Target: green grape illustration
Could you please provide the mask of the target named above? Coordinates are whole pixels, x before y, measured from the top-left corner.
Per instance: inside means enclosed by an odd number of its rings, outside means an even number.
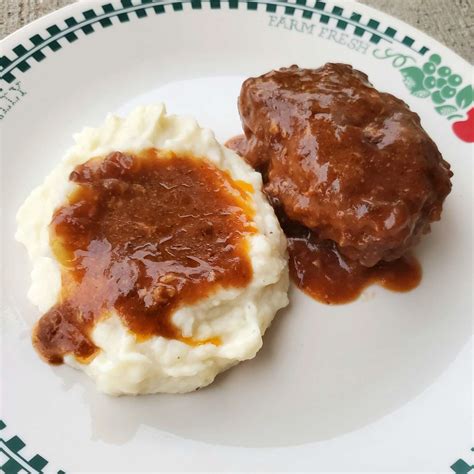
[[[429,76],[425,78],[423,82],[423,86],[427,89],[431,89],[435,87],[437,82],[436,80],[433,76]]]
[[[446,66],[443,66],[439,68],[437,72],[440,77],[446,78],[451,75],[451,70],[450,68]]]
[[[436,65],[440,65],[441,63],[441,57],[437,54],[432,54],[429,59],[429,61]]]
[[[436,70],[436,66],[432,62],[428,62],[423,65],[422,69],[425,74],[429,75],[433,74]]]
[[[404,83],[411,93],[413,95],[420,98],[431,97],[432,101],[437,105],[436,109],[440,114],[445,115],[451,114],[457,110],[460,105],[466,102],[465,97],[469,94],[463,90],[459,91],[461,85],[463,81],[461,76],[453,72],[450,67],[442,64],[442,57],[438,54],[431,54],[426,62],[421,65],[413,65],[401,68],[400,70],[404,78]],[[461,94],[461,98],[457,97]],[[445,102],[450,101],[450,103]]]
[[[435,88],[432,88],[431,93],[431,99],[436,104],[442,104],[456,96],[458,87],[462,82],[461,76],[452,72],[451,68],[447,66],[440,66],[441,62],[441,59],[439,55],[432,55],[429,59],[439,64],[436,73],[437,77],[435,81]],[[456,106],[451,106],[455,110]]]
[[[456,93],[456,89],[452,87],[448,86],[444,86],[440,91],[441,96],[445,99],[448,99],[454,97]]]
[[[462,82],[462,77],[457,74],[452,74],[448,79],[447,81],[450,86],[455,87],[459,86]]]

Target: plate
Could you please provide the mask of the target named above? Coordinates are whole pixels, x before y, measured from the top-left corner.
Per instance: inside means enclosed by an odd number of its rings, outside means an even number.
[[[107,3],[79,2],[32,23],[1,42],[0,104],[2,147],[2,384],[0,464],[5,472],[26,472],[263,471],[450,471],[460,472],[471,464],[472,306],[473,127],[474,120],[472,68],[450,50],[410,26],[355,2],[340,1],[124,0]],[[83,374],[66,367],[51,367],[41,362],[30,345],[30,328],[40,314],[26,299],[30,268],[24,249],[14,241],[15,213],[31,189],[42,181],[72,143],[71,135],[86,125],[98,125],[109,112],[125,113],[138,103],[165,101],[169,112],[193,115],[223,141],[241,131],[236,103],[242,79],[282,66],[318,67],[328,61],[349,63],[367,73],[376,87],[404,99],[421,117],[423,125],[454,169],[453,189],[446,202],[443,217],[416,250],[425,272],[420,287],[403,295],[372,286],[355,303],[331,307],[316,302],[292,287],[290,308],[278,314],[257,357],[221,375],[212,386],[191,394],[112,398],[99,394]],[[443,92],[442,81],[427,89],[430,59],[444,75],[456,76],[454,92]]]

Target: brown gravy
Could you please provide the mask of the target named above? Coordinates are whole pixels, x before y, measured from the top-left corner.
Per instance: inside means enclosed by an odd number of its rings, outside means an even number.
[[[55,211],[50,226],[50,241],[53,252],[61,266],[62,287],[58,303],[40,319],[33,333],[33,342],[40,355],[50,363],[61,363],[65,354],[71,353],[86,363],[98,351],[90,337],[94,324],[115,310],[129,330],[140,340],[158,335],[196,345],[206,343],[220,344],[219,338],[202,341],[184,337],[171,320],[172,313],[181,306],[191,304],[209,295],[221,287],[244,287],[252,278],[252,267],[248,255],[246,235],[255,231],[252,221],[253,210],[249,204],[248,184],[233,181],[229,175],[208,162],[190,156],[150,149],[136,155],[114,152],[105,157],[92,159],[76,167],[69,179],[78,185],[66,204]]]
[[[290,273],[292,281],[302,290],[315,299],[327,304],[343,304],[357,299],[365,288],[372,284],[378,284],[393,291],[406,292],[418,286],[422,275],[421,268],[416,258],[410,255],[406,255],[396,260],[389,262],[382,261],[372,267],[365,267],[358,262],[349,259],[341,254],[333,241],[327,240],[319,240],[316,234],[303,226],[292,224],[287,224],[282,226],[287,236],[290,261]]]
[[[282,213],[281,209],[276,209],[282,227],[287,237],[288,243],[290,277],[297,287],[316,300],[328,304],[341,304],[350,302],[358,298],[364,289],[371,284],[378,284],[390,290],[400,292],[407,292],[417,287],[421,280],[422,274],[421,266],[414,256],[408,254],[390,262],[382,261],[372,267],[365,267],[357,261],[349,259],[340,253],[334,241],[319,239],[316,233],[302,225],[291,221]],[[239,135],[227,141],[225,145],[243,157],[248,146],[244,135]]]

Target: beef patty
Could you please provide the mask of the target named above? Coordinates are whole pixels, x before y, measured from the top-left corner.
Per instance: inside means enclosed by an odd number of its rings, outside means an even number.
[[[419,117],[401,100],[389,94],[380,92],[371,85],[366,75],[348,65],[330,63],[318,69],[284,68],[244,81],[239,100],[239,109],[246,138],[244,150],[241,145],[238,150],[250,163],[263,174],[266,192],[275,207],[280,208],[289,219],[296,221],[316,232],[319,238],[335,241],[342,255],[369,267],[382,260],[389,261],[399,258],[430,229],[430,223],[440,219],[443,201],[451,189],[450,166],[442,157],[435,144],[421,126]]]

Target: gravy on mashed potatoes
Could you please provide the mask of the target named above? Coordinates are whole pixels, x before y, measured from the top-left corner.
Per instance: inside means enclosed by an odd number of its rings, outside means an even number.
[[[211,383],[217,374],[244,360],[253,358],[262,346],[262,337],[278,310],[288,304],[288,273],[286,240],[273,210],[263,194],[261,176],[232,151],[219,144],[211,131],[200,127],[193,118],[168,115],[163,105],[138,108],[124,118],[111,116],[98,128],[87,128],[75,137],[75,144],[41,185],[32,192],[18,212],[17,239],[27,248],[33,267],[29,298],[44,315],[33,330],[33,343],[42,357],[52,363],[65,363],[86,372],[96,383],[99,390],[111,394],[177,393],[191,391]]]

